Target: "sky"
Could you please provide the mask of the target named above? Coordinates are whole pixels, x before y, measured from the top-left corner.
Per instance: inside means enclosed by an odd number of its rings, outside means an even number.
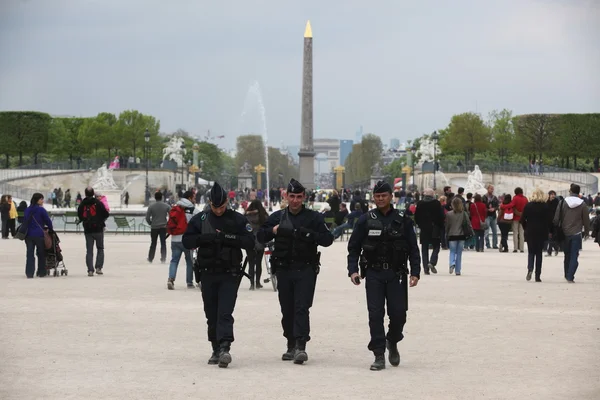
[[[268,143],[273,146],[300,144],[300,129],[303,37],[306,21],[310,19],[314,38],[314,138],[354,139],[358,129],[379,135],[386,145],[392,137],[405,141],[447,126],[452,115],[474,110],[486,118],[490,110],[508,108],[516,114],[533,113],[600,112],[600,0],[370,0],[303,0],[202,1],[187,0],[0,0],[0,110],[35,110],[57,115],[92,116],[98,113],[135,109],[160,119],[162,132],[172,132],[180,128],[202,137],[209,129],[213,136],[226,136],[214,142],[225,148],[234,148],[237,135],[268,130]],[[262,122],[259,94],[265,108],[266,124]]]

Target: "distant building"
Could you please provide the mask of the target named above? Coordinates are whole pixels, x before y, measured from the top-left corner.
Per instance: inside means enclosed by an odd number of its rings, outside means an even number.
[[[357,132],[356,131],[355,138],[355,143],[360,143],[362,140],[363,133],[363,129],[362,124]]]
[[[400,140],[398,139],[391,139],[390,142],[390,149],[399,149],[400,147]]]

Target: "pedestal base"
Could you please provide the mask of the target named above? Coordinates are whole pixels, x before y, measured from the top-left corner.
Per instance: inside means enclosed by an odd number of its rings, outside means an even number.
[[[299,152],[299,180],[302,185],[307,189],[312,190],[316,188],[315,182],[314,169],[314,152]]]

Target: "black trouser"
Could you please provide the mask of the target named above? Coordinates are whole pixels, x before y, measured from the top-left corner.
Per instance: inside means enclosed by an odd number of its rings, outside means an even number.
[[[421,245],[422,260],[424,271],[429,272],[428,264],[430,263],[434,266],[436,266],[438,261],[438,257],[440,250],[440,239],[434,239],[430,240],[422,240]],[[429,257],[429,245],[432,245],[433,249],[432,254],[430,259]]]
[[[88,272],[94,272],[94,268],[99,269],[103,269],[104,259],[104,232],[94,232],[92,233],[85,233],[86,247],[86,264]],[[97,250],[96,261],[94,265],[94,242]]]
[[[557,252],[560,250],[560,244],[555,241],[554,240],[553,238],[549,236],[548,240],[544,243],[544,249],[549,255],[553,253],[552,252],[553,250]]]
[[[167,252],[166,243],[166,232],[167,234],[166,226],[162,228],[151,228],[151,243],[148,255],[148,261],[152,262],[155,256],[156,249],[157,245],[157,240],[160,235],[161,249],[161,262],[166,261]]]
[[[476,243],[476,247],[475,245],[477,251],[484,251],[484,236],[485,230],[479,229],[475,230],[474,229],[475,235]]]
[[[26,261],[26,276],[29,278],[33,278],[35,270],[35,259],[34,255],[37,255],[37,263],[38,267],[36,275],[39,276],[46,276],[46,270],[45,247],[44,237],[37,237],[27,236],[25,240],[27,250]]]
[[[504,250],[504,249],[508,250],[508,237],[511,225],[509,224],[511,223],[499,223],[498,225],[500,229],[501,233],[501,244],[500,248]]]
[[[385,353],[386,339],[395,344],[403,339],[403,328],[406,322],[406,300],[405,285],[400,284],[400,278],[393,269],[384,270],[380,269],[367,268],[365,284],[367,302],[369,317],[369,323],[371,340],[368,345],[368,349],[372,351],[377,355]],[[386,300],[387,302],[387,313],[390,321],[387,336],[385,332],[384,321]]]
[[[313,266],[307,266],[300,269],[290,269],[278,267],[276,273],[278,294],[282,315],[283,336],[287,339],[290,349],[296,341],[301,346],[310,340],[310,331],[309,310],[313,303],[315,289],[317,276]]]
[[[541,275],[543,256],[542,257],[543,249],[543,242],[536,243],[532,243],[528,242],[527,244],[528,252],[528,270],[533,272],[535,263],[535,277],[539,278]]]
[[[202,271],[200,275],[201,288],[205,314],[207,322],[208,341],[218,343],[227,342],[234,342],[233,326],[234,322],[233,313],[235,307],[239,285],[241,280],[239,275],[233,275],[230,273],[214,273]]]
[[[10,232],[12,237],[15,237],[16,233],[16,219],[14,218],[8,220],[8,229]],[[8,237],[8,232],[7,235]]]
[[[251,250],[247,252],[249,267],[249,273],[250,279],[252,284],[256,283],[260,283],[261,276],[262,272],[262,261],[264,253],[264,250]]]
[[[9,219],[7,218],[2,218],[1,224],[2,228],[1,230],[2,232],[2,238],[8,238],[9,234]]]

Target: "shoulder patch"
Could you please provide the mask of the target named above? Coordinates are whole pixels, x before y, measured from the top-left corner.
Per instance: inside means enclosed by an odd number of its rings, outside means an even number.
[[[377,220],[377,216],[375,212],[371,211],[372,212],[369,212],[370,217],[375,220],[376,218]]]
[[[206,213],[203,212],[201,215],[200,219],[203,221],[206,219]]]
[[[252,228],[250,224],[248,222],[246,225],[246,229],[248,232],[252,232]]]

